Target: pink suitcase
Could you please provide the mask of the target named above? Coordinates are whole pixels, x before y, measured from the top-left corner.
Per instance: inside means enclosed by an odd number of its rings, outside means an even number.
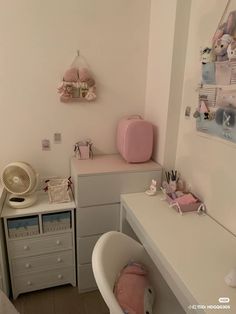
[[[117,148],[119,152],[126,161],[130,163],[139,163],[148,161],[151,157],[153,148],[153,125],[149,122],[144,120],[139,116],[132,116],[123,118],[119,121],[117,131]]]

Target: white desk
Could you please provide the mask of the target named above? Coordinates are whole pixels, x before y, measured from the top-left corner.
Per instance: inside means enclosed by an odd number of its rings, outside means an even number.
[[[124,220],[127,220],[147,251],[181,304],[184,309],[187,313],[236,313],[236,288],[231,288],[226,285],[224,281],[224,276],[228,273],[231,268],[236,267],[236,237],[231,234],[209,217],[207,215],[199,216],[195,213],[187,213],[182,216],[176,212],[173,208],[169,208],[165,202],[161,200],[162,194],[150,197],[142,193],[134,193],[121,195],[121,231]],[[197,311],[188,308],[189,305],[224,305],[219,303],[219,297],[226,297],[230,298],[230,302],[231,310],[219,310],[207,308],[203,310],[198,309]]]

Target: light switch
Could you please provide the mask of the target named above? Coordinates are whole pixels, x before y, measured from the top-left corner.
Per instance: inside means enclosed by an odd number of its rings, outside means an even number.
[[[54,133],[54,143],[58,143],[56,144],[61,143],[62,140],[61,133]]]
[[[50,144],[50,140],[48,139],[43,139],[42,142],[42,150],[45,151],[49,151],[51,148]]]
[[[191,112],[191,107],[190,106],[186,106],[185,111],[185,116],[186,118],[190,118]]]

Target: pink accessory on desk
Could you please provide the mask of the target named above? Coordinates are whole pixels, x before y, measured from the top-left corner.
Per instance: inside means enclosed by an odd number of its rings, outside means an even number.
[[[185,205],[192,204],[197,202],[197,199],[190,193],[186,194],[185,194],[175,199],[176,203],[177,201],[179,205]]]
[[[161,189],[164,194],[165,198],[162,200],[166,200],[169,205],[169,207],[173,207],[177,209],[180,214],[187,212],[196,211],[200,214],[201,212],[201,214],[205,212],[205,205],[193,194],[189,192],[185,191],[185,184],[183,180],[181,180],[179,175],[177,171],[175,170],[176,171],[170,170],[172,171],[165,172],[166,177],[166,181],[163,181]]]

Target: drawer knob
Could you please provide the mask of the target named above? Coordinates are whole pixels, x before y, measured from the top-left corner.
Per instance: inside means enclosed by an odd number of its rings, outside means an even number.
[[[25,266],[25,268],[30,268],[31,266],[31,264],[30,263],[26,263]]]
[[[59,258],[57,258],[57,262],[60,263],[62,262],[62,260],[59,256]]]
[[[57,245],[60,245],[61,243],[60,239],[59,241],[58,239],[56,242]]]
[[[27,285],[30,286],[32,285],[32,282],[31,281],[27,281]]]
[[[23,249],[26,250],[30,249],[29,248],[29,246],[28,245],[24,245]]]
[[[58,279],[62,279],[64,277],[60,274],[56,277],[58,277]]]

